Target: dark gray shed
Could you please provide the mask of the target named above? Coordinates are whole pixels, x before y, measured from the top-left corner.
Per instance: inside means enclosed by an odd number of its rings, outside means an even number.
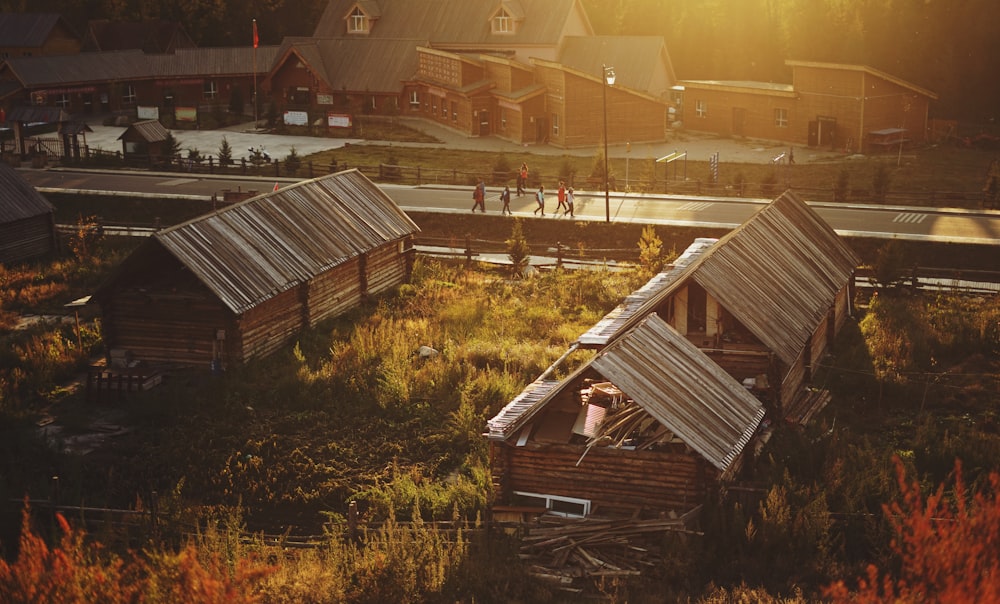
[[[11,167],[5,163],[0,163],[0,264],[11,264],[49,253],[55,250],[57,246],[53,206]]]

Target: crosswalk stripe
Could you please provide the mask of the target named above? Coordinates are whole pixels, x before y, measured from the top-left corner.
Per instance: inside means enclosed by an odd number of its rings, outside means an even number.
[[[696,212],[704,210],[708,208],[714,204],[711,202],[689,202],[679,206],[678,210],[683,211],[689,211]]]
[[[929,214],[921,213],[901,212],[895,216],[892,221],[898,223],[910,223],[915,224],[923,222]]]

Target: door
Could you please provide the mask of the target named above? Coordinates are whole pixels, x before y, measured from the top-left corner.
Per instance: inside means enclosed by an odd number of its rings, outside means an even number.
[[[837,123],[836,118],[821,116],[817,116],[817,146],[821,147],[829,145],[832,149],[836,143],[836,127]]]
[[[744,136],[746,117],[746,108],[733,107],[733,115],[732,134],[735,136]]]
[[[489,116],[489,112],[485,110],[479,110],[479,136],[486,136],[491,134]]]

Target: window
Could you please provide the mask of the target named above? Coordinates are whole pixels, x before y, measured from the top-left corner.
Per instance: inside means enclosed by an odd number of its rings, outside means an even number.
[[[553,514],[568,517],[585,517],[590,513],[591,501],[582,499],[522,492],[514,492],[514,503],[517,505],[537,507],[543,507]]]
[[[56,94],[54,102],[55,106],[64,109],[68,108],[70,105],[70,95],[67,93]]]
[[[208,100],[212,100],[216,98],[218,91],[217,86],[215,81],[210,79],[205,79],[203,87],[203,93],[204,99]]]
[[[559,115],[554,113],[552,115],[552,136],[559,136]]]
[[[372,111],[377,110],[377,97],[373,95],[372,97],[371,95],[371,107]]]
[[[788,116],[787,109],[781,108],[775,108],[774,111],[775,126],[782,128],[788,127]]]
[[[409,94],[409,104],[412,109],[419,109],[420,103],[419,95],[419,91],[415,90],[411,90]]]
[[[494,17],[492,21],[492,33],[497,34],[513,33],[514,29],[514,23],[512,17],[502,7],[499,12]]]
[[[131,84],[126,84],[123,86],[122,101],[123,105],[134,105],[136,102],[136,95],[134,86]]]
[[[696,101],[695,109],[697,117],[702,118],[707,117],[708,108],[707,107],[707,101],[700,99]]]
[[[506,131],[507,127],[507,122],[506,109],[501,107],[499,110],[500,116],[500,127],[501,131]]]
[[[453,101],[451,104],[452,118],[453,122],[457,122],[457,103]]]
[[[348,18],[348,33],[367,33],[369,28],[367,15],[359,8],[356,6]]]
[[[448,103],[446,100],[442,100],[441,110],[441,117],[446,120],[447,120],[448,116]]]

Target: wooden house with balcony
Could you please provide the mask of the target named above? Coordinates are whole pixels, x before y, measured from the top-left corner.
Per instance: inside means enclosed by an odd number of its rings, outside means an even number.
[[[408,280],[414,255],[413,236],[419,229],[391,199],[357,170],[348,170],[281,188],[158,232],[136,249],[92,296],[101,308],[104,339],[108,351],[125,351],[137,361],[156,361],[217,368],[271,354],[303,329],[356,306],[363,298],[388,291]]]
[[[722,239],[699,239],[670,267],[627,298],[573,344],[571,351],[487,422],[497,506],[527,506],[580,517],[598,511],[640,514],[687,513],[738,473],[766,412],[774,420],[805,422],[826,401],[807,388],[816,367],[851,313],[851,288],[858,257],[810,207],[787,191]],[[562,381],[550,377],[576,349],[596,349],[596,355]]]

